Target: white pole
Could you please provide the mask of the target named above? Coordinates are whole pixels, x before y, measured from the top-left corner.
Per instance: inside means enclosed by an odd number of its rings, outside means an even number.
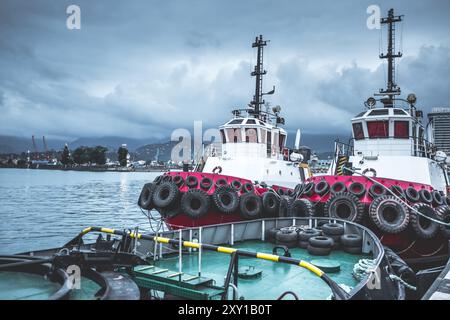
[[[200,245],[198,253],[198,276],[201,277],[201,273],[202,255],[202,248]],[[201,245],[202,241],[202,229],[200,226],[199,231],[199,242]]]

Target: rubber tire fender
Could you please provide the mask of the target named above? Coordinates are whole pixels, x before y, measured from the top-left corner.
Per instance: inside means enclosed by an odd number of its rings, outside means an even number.
[[[302,194],[304,194],[308,196],[312,196],[314,192],[315,186],[314,182],[308,182],[310,183],[306,184],[302,192]]]
[[[183,176],[177,175],[173,177],[172,181],[179,187],[181,187],[182,186],[184,182],[184,178],[182,177]]]
[[[316,248],[332,248],[334,244],[334,240],[330,237],[324,236],[314,236],[309,239],[309,245]]]
[[[345,184],[341,181],[337,181],[332,185],[330,189],[332,194],[340,192],[344,192],[347,191],[347,188]]]
[[[343,225],[338,223],[326,223],[322,225],[322,230],[325,236],[326,235],[339,236],[343,235],[345,230]]]
[[[281,230],[277,232],[276,237],[277,243],[281,244],[286,243],[297,242],[298,240],[298,235],[296,231],[285,231]]]
[[[224,178],[220,178],[216,180],[215,185],[217,187],[224,186],[228,185],[228,183],[226,179]]]
[[[253,193],[255,190],[254,185],[252,184],[253,183],[248,182],[244,183],[242,187],[242,191],[246,193]]]
[[[153,195],[155,188],[156,190],[157,185],[153,183],[148,183],[144,185],[142,189],[139,197],[138,202],[139,207],[140,207],[145,210],[149,210],[153,209]]]
[[[365,187],[362,183],[355,181],[350,184],[348,188],[348,192],[359,198],[363,196],[366,192],[366,188]]]
[[[308,242],[310,238],[315,236],[319,236],[321,235],[321,231],[313,228],[309,229],[308,229],[300,231],[298,234],[299,241],[301,241]]]
[[[391,191],[396,195],[401,198],[405,200],[406,199],[406,195],[405,191],[401,186],[397,185],[392,185],[390,188]]]
[[[436,206],[440,206],[444,204],[444,198],[439,191],[435,190],[432,191],[433,205]]]
[[[256,219],[261,216],[263,208],[262,202],[261,198],[257,195],[253,193],[244,193],[240,198],[240,206],[239,204],[241,216],[242,215],[245,219]]]
[[[228,214],[235,213],[239,206],[239,196],[235,190],[230,186],[229,185],[225,186],[217,187],[212,195],[212,199],[216,207],[221,213]]]
[[[450,206],[446,205],[438,206],[435,210],[436,214],[441,221],[448,223],[450,223]],[[445,239],[450,239],[450,226],[440,225],[440,229],[441,233]]]
[[[433,202],[433,197],[431,193],[431,192],[426,189],[422,189],[420,190],[419,191],[419,196],[421,201],[425,203],[430,204]]]
[[[329,183],[325,180],[322,180],[316,184],[314,190],[315,193],[321,196],[325,194],[329,191],[330,187]]]
[[[310,217],[314,216],[314,208],[313,204],[310,200],[306,199],[295,199],[291,204],[288,211],[288,216],[291,217]]]
[[[182,212],[189,216],[190,218],[195,219],[202,217],[207,214],[210,207],[210,199],[207,193],[200,189],[189,189],[181,198],[181,208]]]
[[[371,199],[375,199],[378,197],[386,195],[387,191],[384,187],[377,183],[375,183],[371,185],[369,189],[369,195],[373,198]]]
[[[340,242],[343,246],[344,247],[360,247],[361,249],[362,243],[362,237],[358,234],[345,234],[340,237]]]
[[[290,213],[290,208],[293,201],[293,199],[287,196],[281,196],[280,202],[279,205],[278,217],[289,217]]]
[[[168,182],[163,182],[157,186],[154,192],[153,197],[153,202],[155,207],[160,208],[164,208],[169,207],[174,204],[177,200],[178,202],[179,190],[175,183],[171,181],[166,181]]]
[[[233,180],[231,183],[232,188],[236,191],[238,192],[241,191],[242,187],[242,183],[238,180]]]
[[[282,188],[278,188],[277,191],[276,191],[279,196],[285,196],[286,195],[284,189]]]
[[[280,232],[280,228],[270,228],[272,229],[268,229],[265,234],[265,238],[270,242],[275,242],[276,240],[276,235],[279,230]]]
[[[190,188],[196,188],[198,184],[198,178],[195,176],[187,176],[185,182],[186,186]]]
[[[349,192],[340,192],[334,194],[329,198],[325,204],[324,209],[325,215],[334,218],[342,219],[359,223],[363,220],[365,207],[358,197]],[[348,213],[348,216],[344,216],[342,211],[338,212],[342,205],[347,207],[346,213]]]
[[[279,197],[274,193],[270,191],[268,191],[263,194],[262,199],[265,216],[276,216],[278,215],[280,202]]]
[[[396,234],[401,232],[405,230],[408,226],[410,220],[410,216],[409,211],[405,204],[399,201],[396,197],[388,195],[384,195],[373,200],[369,207],[369,216],[374,224],[382,231],[392,234]],[[395,213],[396,215],[392,221],[392,214]],[[390,211],[385,212],[386,209],[390,209]],[[386,214],[390,215],[387,217],[383,216]]]
[[[414,203],[419,201],[420,200],[420,196],[419,193],[414,187],[410,186],[405,190],[406,198],[409,201]]]
[[[200,188],[206,191],[207,191],[213,186],[213,182],[211,178],[207,177],[203,177],[200,182]]]
[[[422,239],[431,239],[435,237],[438,233],[440,229],[440,225],[437,223],[421,216],[417,213],[411,209],[410,218],[410,222],[411,228],[416,236]],[[418,203],[413,206],[413,209],[417,210],[428,217],[436,219],[437,217],[435,210],[429,205],[424,203]],[[425,219],[427,223],[425,227],[422,223]]]

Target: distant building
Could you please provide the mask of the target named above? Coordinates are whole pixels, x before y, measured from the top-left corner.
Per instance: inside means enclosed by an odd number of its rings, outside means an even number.
[[[430,122],[434,143],[438,150],[442,150],[448,155],[450,155],[450,108],[433,108],[431,113],[428,114],[428,118]]]

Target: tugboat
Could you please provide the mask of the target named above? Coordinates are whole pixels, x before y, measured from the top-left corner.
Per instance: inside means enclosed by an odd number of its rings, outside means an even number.
[[[326,176],[313,177],[308,180],[299,198],[312,201],[323,215],[361,223],[371,227],[381,239],[383,244],[391,248],[409,264],[419,269],[432,265],[442,265],[448,258],[448,240],[450,236],[450,187],[447,172],[447,166],[450,159],[441,151],[436,150],[431,141],[426,139],[427,133],[432,132],[432,124],[422,125],[423,111],[416,109],[416,96],[410,93],[405,100],[398,97],[401,92],[395,81],[395,58],[401,57],[403,53],[395,52],[395,23],[402,21],[402,16],[395,16],[392,8],[387,17],[381,19],[381,23],[387,25],[388,37],[387,53],[379,55],[381,59],[387,59],[388,69],[387,87],[365,101],[365,109],[351,120],[352,128],[352,139],[347,143],[335,141],[335,158]]]
[[[202,157],[193,171],[169,172],[143,187],[138,203],[140,207],[146,210],[156,209],[169,227],[173,228],[214,224],[260,218],[264,216],[277,216],[280,196],[293,194],[295,186],[311,177],[308,161],[312,151],[306,147],[300,147],[300,130],[297,131],[294,150],[286,147],[287,133],[282,127],[286,120],[280,116],[281,108],[277,105],[270,112],[263,97],[275,93],[275,86],[270,92],[263,92],[263,77],[267,72],[263,67],[263,49],[268,43],[260,34],[251,46],[257,49],[257,62],[251,75],[256,78],[254,98],[246,109],[232,110],[233,118],[218,128],[222,139],[219,149],[212,144],[206,147]],[[310,211],[310,204],[304,199],[301,206]],[[266,111],[261,110],[266,105]]]

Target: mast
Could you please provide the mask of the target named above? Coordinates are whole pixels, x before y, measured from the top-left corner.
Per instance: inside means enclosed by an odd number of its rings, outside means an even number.
[[[393,100],[395,95],[399,95],[401,92],[400,87],[398,87],[395,81],[395,58],[399,58],[403,55],[400,51],[395,54],[395,22],[402,22],[402,16],[394,16],[394,9],[389,9],[387,18],[381,18],[379,23],[387,25],[387,54],[382,53],[379,57],[382,59],[387,59],[388,63],[388,74],[387,85],[385,90],[381,89],[380,90],[378,95],[386,95],[389,97],[384,103],[385,107],[393,107]]]
[[[263,40],[262,34],[260,36],[255,38],[255,42],[252,44],[252,48],[257,48],[257,62],[255,66],[254,65],[254,70],[251,74],[251,76],[255,76],[256,81],[255,84],[255,93],[252,100],[250,104],[254,107],[254,114],[255,118],[259,118],[261,109],[261,105],[266,102],[262,99],[263,94],[262,89],[262,83],[263,79],[262,76],[268,72],[263,68],[263,47],[267,45],[267,41]]]

